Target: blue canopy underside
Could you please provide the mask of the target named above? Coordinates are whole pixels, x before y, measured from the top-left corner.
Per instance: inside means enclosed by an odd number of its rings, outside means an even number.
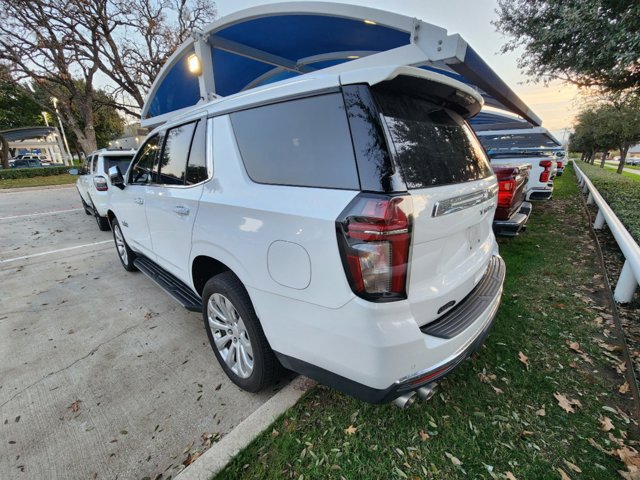
[[[296,15],[267,16],[232,25],[215,33],[217,36],[286,58],[297,61],[304,58],[329,52],[364,50],[375,51],[383,51],[409,44],[409,34],[384,26],[367,24],[363,21],[329,16],[309,15]]]
[[[291,78],[308,71],[322,69],[355,59],[361,54],[386,51],[410,44],[410,33],[384,25],[368,23],[363,19],[344,18],[327,14],[290,13],[269,15],[240,21],[211,31],[209,42],[211,47],[214,73],[215,93],[222,96],[232,95],[246,89]],[[476,88],[484,97],[487,105],[502,107],[515,111],[528,112],[527,107],[469,46],[463,63],[438,66],[423,66],[422,68],[442,74]],[[195,52],[191,49],[186,51],[168,71],[150,100],[147,118],[154,117],[194,105],[201,99],[198,78],[187,69],[187,58]],[[490,86],[495,85],[507,94],[498,101],[477,85],[482,84],[487,85],[487,79]]]
[[[194,49],[186,53],[169,71],[156,92],[151,102],[148,114],[151,117],[188,107],[196,104],[200,99],[200,95],[198,78],[189,71],[187,60],[190,55],[194,54]]]

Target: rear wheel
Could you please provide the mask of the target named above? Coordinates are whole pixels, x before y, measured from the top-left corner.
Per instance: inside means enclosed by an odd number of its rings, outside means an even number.
[[[82,203],[85,213],[88,215],[92,215],[93,213],[88,205],[84,200],[81,196],[81,199]]]
[[[240,280],[231,272],[225,272],[211,278],[206,284],[203,291],[203,317],[208,337],[213,350],[220,364],[227,375],[236,385],[249,392],[258,392],[274,382],[280,374],[280,365],[268,343],[247,292]]]
[[[110,225],[107,217],[103,217],[98,214],[97,210],[96,210],[94,215],[97,222],[98,228],[102,231],[106,231],[110,230]]]
[[[114,217],[111,224],[111,227],[113,231],[114,240],[119,258],[124,268],[128,271],[136,271],[137,269],[133,263],[137,255],[130,249],[125,240],[118,222],[117,218]]]

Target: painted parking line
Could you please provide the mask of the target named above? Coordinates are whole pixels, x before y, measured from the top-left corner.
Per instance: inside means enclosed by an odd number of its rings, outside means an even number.
[[[86,244],[70,247],[43,252],[12,258],[4,260],[0,260],[0,264],[8,263],[21,260],[25,260],[46,255],[58,253],[87,247],[109,243],[113,243],[113,240],[106,240],[103,241]]]
[[[46,215],[50,215],[54,214],[70,212],[74,211],[83,210],[82,206],[77,208],[68,209],[60,210],[55,210],[30,214],[17,215],[13,216],[4,217],[0,217],[0,220],[6,220],[31,217]]]

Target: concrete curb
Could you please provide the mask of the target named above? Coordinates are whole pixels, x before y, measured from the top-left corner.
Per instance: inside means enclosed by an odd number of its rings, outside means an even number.
[[[305,392],[311,388],[316,383],[302,376],[298,376],[292,382],[277,393],[237,426],[228,434],[215,444],[192,464],[187,467],[177,476],[175,480],[209,480],[218,473],[243,449],[261,433],[265,430],[283,413],[297,402]]]

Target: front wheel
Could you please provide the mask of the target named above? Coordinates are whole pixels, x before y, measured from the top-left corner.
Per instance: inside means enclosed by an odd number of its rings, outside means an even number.
[[[111,224],[115,244],[119,258],[124,268],[128,271],[132,272],[137,270],[133,262],[135,261],[136,255],[127,244],[122,233],[118,220],[114,217]]]
[[[247,292],[240,280],[231,272],[224,272],[213,277],[206,284],[203,291],[203,314],[206,331],[213,350],[220,364],[227,375],[236,385],[249,392],[258,392],[274,382],[279,375],[280,365],[268,343]]]

